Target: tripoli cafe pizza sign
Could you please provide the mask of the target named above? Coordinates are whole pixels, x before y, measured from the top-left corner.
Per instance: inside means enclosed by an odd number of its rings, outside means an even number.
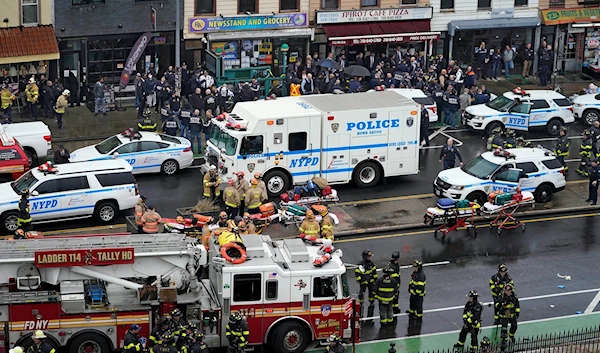
[[[316,19],[318,25],[327,24],[333,24],[357,22],[399,21],[402,20],[430,20],[432,17],[432,7],[416,7],[414,8],[393,8],[383,9],[361,10],[331,11],[318,11]]]
[[[121,264],[130,264],[134,263],[134,248],[103,248],[99,249],[87,249],[65,250],[35,251],[35,266],[38,268],[61,267],[80,266],[99,266]]]

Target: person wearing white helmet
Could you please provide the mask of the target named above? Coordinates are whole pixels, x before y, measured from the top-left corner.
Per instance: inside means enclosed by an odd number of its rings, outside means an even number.
[[[37,330],[32,336],[34,344],[27,349],[27,353],[56,353],[56,350],[45,341],[47,337],[42,330]]]
[[[57,100],[54,108],[58,126],[59,129],[63,129],[63,126],[62,119],[68,105],[68,99],[70,95],[70,91],[66,88],[58,98]]]
[[[24,353],[24,351],[23,347],[17,346],[13,347],[15,348],[9,350],[9,353]]]
[[[221,183],[221,179],[219,177],[216,165],[211,165],[208,172],[204,176],[203,180],[204,188],[203,195],[205,199],[213,200],[218,199],[220,195],[220,191],[219,187]]]

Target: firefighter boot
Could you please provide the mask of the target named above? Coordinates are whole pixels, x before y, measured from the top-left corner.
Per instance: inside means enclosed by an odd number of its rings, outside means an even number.
[[[374,303],[372,302],[370,302],[369,305],[367,312],[367,317],[369,318],[373,317],[374,313]],[[367,321],[370,323],[373,323],[373,321],[371,320]]]

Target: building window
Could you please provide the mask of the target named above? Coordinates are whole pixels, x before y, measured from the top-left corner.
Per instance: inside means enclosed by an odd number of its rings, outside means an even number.
[[[105,3],[105,0],[72,0],[72,5],[82,5],[97,4],[101,4]]]
[[[257,13],[257,0],[238,0],[239,7],[239,13]]]
[[[528,6],[528,0],[515,0],[515,6]]]
[[[564,8],[565,6],[565,0],[550,0],[549,3],[549,7],[552,8]]]
[[[454,8],[454,0],[441,0],[441,5],[440,9],[443,10],[453,10]]]
[[[322,9],[339,9],[338,0],[322,0]]]
[[[298,11],[299,9],[299,4],[297,0],[280,0],[280,11]]]
[[[214,14],[216,13],[215,8],[216,7],[215,0],[196,0],[195,3],[195,14],[199,15],[200,14]]]
[[[401,5],[417,5],[418,3],[418,1],[416,0],[402,0],[401,3]]]
[[[491,7],[491,0],[478,0],[478,9],[490,9]]]
[[[22,25],[36,25],[39,23],[38,14],[38,0],[21,0],[22,9],[21,14],[22,12]]]
[[[378,7],[378,0],[361,0],[361,7]]]

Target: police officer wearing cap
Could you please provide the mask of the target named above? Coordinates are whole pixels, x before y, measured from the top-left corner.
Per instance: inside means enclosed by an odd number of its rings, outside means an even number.
[[[399,289],[401,282],[401,278],[399,261],[400,255],[399,251],[394,251],[391,256],[390,261],[387,266],[393,270],[391,277],[397,281],[398,289],[392,305],[394,314],[400,314],[399,301]]]
[[[422,103],[421,108],[421,115],[420,136],[420,142],[424,142],[424,147],[426,147],[430,146],[429,136],[428,132],[429,124],[429,114],[425,106]]]
[[[360,305],[360,317],[363,317],[364,299],[364,295],[367,290],[369,291],[368,298],[369,304],[367,316],[372,317],[374,310],[374,302],[375,298],[374,287],[375,282],[378,278],[377,269],[374,263],[371,261],[372,253],[369,249],[365,249],[362,253],[362,260],[359,265],[355,270],[355,274],[356,280],[359,285],[359,292],[358,297]]]
[[[446,145],[442,149],[440,153],[439,159],[443,164],[443,170],[454,168],[456,158],[458,158],[462,167],[463,163],[462,157],[457,147],[454,146],[454,140],[451,138],[449,138]]]
[[[139,332],[142,328],[136,324],[132,324],[126,334],[124,340],[123,353],[140,353],[143,349],[142,345],[138,336]]]
[[[502,297],[503,291],[504,286],[508,284],[514,287],[514,283],[512,278],[507,272],[507,266],[504,264],[500,264],[498,267],[498,272],[491,277],[489,284],[494,302],[495,305]],[[494,305],[494,325],[498,325],[499,323],[498,309]]]
[[[456,348],[463,348],[465,344],[466,338],[469,333],[471,334],[470,352],[475,353],[478,348],[478,334],[481,327],[481,316],[483,308],[481,304],[478,301],[478,294],[476,290],[471,290],[467,295],[469,299],[464,308],[463,313],[463,326],[459,334],[458,342],[453,346]]]
[[[426,277],[424,273],[422,268],[423,264],[421,260],[415,260],[413,264],[413,271],[409,285],[409,292],[410,296],[409,303],[409,310],[406,311],[410,316],[411,319],[416,319],[420,320],[423,316],[423,299],[426,293]]]
[[[175,118],[175,116],[171,113],[163,123],[162,125],[162,129],[163,133],[164,133],[171,136],[177,136],[177,131],[179,127],[179,125]],[[162,108],[165,109],[169,109],[167,108]]]
[[[585,202],[591,202],[591,205],[596,205],[598,197],[598,191],[600,180],[600,168],[596,159],[592,159],[591,166],[589,170],[589,193],[588,198]]]

